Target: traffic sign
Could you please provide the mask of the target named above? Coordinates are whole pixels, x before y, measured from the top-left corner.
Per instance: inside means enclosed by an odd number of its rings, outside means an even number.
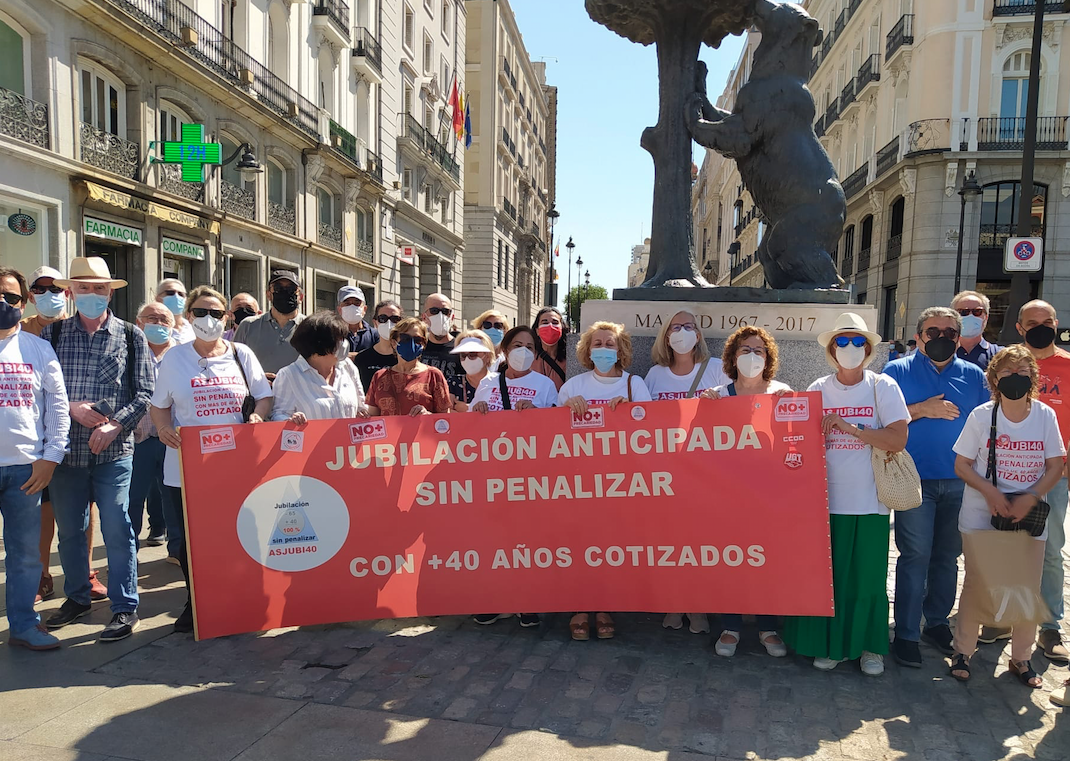
[[[1007,240],[1005,254],[1004,271],[1009,273],[1014,272],[1037,272],[1041,270],[1043,258],[1043,239],[1038,237],[1030,237],[1026,238],[1012,237]]]

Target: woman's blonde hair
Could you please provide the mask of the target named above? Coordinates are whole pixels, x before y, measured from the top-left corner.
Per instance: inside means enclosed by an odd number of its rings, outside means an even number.
[[[591,359],[591,342],[593,334],[598,331],[604,330],[613,334],[617,344],[617,366],[623,369],[631,364],[632,358],[632,346],[631,339],[622,324],[605,321],[600,321],[595,323],[583,333],[577,345],[577,356],[579,363],[585,368],[592,371],[595,367]]]
[[[500,316],[504,326],[503,333],[508,332],[511,328],[508,318],[501,311],[495,310],[487,310],[472,320],[470,324],[473,330],[481,330],[483,322],[492,316]]]
[[[668,367],[672,365],[674,352],[668,342],[670,334],[671,323],[678,315],[689,315],[694,322],[698,341],[692,351],[692,356],[696,364],[702,362],[710,356],[710,352],[694,314],[685,310],[676,313],[665,322],[660,329],[651,352],[651,359],[654,364]]]
[[[1009,366],[1016,368],[1023,362],[1028,362],[1030,369],[1031,388],[1028,395],[1029,399],[1037,399],[1039,395],[1039,367],[1035,358],[1031,351],[1024,344],[1015,344],[1001,350],[991,359],[986,372],[986,377],[993,401],[998,403],[1001,399],[1001,395],[998,389],[998,373],[1003,369]]]
[[[455,338],[454,345],[459,346],[462,341],[467,338],[474,338],[480,341],[487,349],[486,358],[484,364],[487,368],[492,364],[496,357],[496,352],[490,338],[482,330],[472,329],[460,332]]]
[[[390,339],[396,341],[403,335],[405,335],[414,328],[417,328],[421,336],[426,340],[428,334],[426,325],[422,319],[414,317],[408,317],[401,320],[390,332]]]
[[[220,302],[224,311],[229,310],[228,302],[223,295],[211,287],[206,285],[202,285],[194,288],[187,294],[185,305],[185,313],[188,318],[192,315],[191,310],[196,301],[202,298],[207,297],[215,299]]]
[[[778,367],[778,348],[773,336],[761,327],[753,326],[744,326],[736,330],[728,337],[722,356],[722,364],[725,374],[734,381],[738,379],[738,370],[736,362],[736,355],[743,341],[750,337],[757,336],[762,340],[766,350],[766,361],[762,376],[763,380],[770,381],[774,378]]]

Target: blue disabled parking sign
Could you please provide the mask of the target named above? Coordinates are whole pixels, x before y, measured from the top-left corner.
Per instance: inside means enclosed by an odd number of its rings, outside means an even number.
[[[1036,272],[1041,270],[1043,255],[1043,239],[1038,237],[1018,238],[1013,237],[1008,239],[1006,246],[1004,268],[1005,272]]]

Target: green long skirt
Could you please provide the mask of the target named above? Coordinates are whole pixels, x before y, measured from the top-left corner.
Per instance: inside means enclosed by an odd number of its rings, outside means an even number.
[[[864,651],[885,655],[889,647],[889,604],[887,586],[890,518],[886,515],[830,515],[830,523],[835,612],[834,617],[790,617],[786,619],[783,634],[784,641],[800,655],[835,659],[858,659]]]

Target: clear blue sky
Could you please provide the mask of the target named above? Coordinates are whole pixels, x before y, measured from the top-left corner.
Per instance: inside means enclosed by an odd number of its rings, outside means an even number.
[[[562,301],[568,284],[566,241],[571,236],[593,282],[611,289],[625,286],[631,248],[649,235],[653,184],[653,167],[650,155],[638,145],[642,130],[657,122],[658,102],[657,63],[653,46],[642,47],[619,36],[589,19],[582,0],[510,0],[531,61],[547,60],[547,82],[559,88],[556,209],[560,212],[554,235],[561,240],[559,292]],[[728,37],[718,50],[703,46],[701,57],[708,64],[711,99],[721,92],[742,48],[743,37]],[[695,162],[701,164],[702,150],[696,147]],[[572,267],[572,286],[576,285],[576,267]]]

